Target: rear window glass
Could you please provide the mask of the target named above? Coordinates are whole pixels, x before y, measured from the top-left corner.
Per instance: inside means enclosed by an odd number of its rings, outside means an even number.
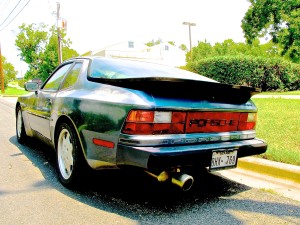
[[[119,59],[114,59],[96,58],[92,61],[89,72],[89,76],[93,78],[115,79],[134,78],[156,77],[171,78],[188,79],[204,81],[215,82],[215,81],[206,77],[184,70],[173,67],[166,66],[153,63]]]

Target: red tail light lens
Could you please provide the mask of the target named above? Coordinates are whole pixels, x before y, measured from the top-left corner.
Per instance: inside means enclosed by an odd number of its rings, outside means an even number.
[[[249,130],[254,130],[256,126],[257,117],[257,113],[240,113],[240,117],[239,122],[238,131]]]
[[[186,112],[181,112],[159,111],[137,110],[131,110],[127,118],[125,125],[122,132],[128,134],[138,134],[142,135],[157,134],[183,134],[185,131]]]
[[[257,117],[256,113],[223,112],[181,112],[138,110],[131,110],[124,126],[122,132],[126,134],[137,134],[141,135],[162,134],[173,134],[196,133],[204,133],[225,132],[249,130],[255,129]]]

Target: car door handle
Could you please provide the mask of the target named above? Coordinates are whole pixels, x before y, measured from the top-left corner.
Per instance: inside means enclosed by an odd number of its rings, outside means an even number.
[[[48,99],[46,100],[47,104],[48,105],[52,105],[53,101],[52,99]]]

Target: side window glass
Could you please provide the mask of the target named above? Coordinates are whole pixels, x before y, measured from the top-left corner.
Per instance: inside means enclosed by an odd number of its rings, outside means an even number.
[[[62,86],[62,89],[68,88],[74,85],[76,82],[81,70],[82,64],[83,63],[76,63],[75,65],[67,75],[64,82]]]
[[[69,68],[71,67],[72,63],[65,65],[62,67],[52,75],[52,76],[47,82],[42,89],[45,90],[53,91],[57,91],[59,88],[59,87]]]

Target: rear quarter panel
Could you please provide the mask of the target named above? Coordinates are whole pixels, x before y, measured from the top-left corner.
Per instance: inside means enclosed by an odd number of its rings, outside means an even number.
[[[67,116],[73,123],[79,135],[85,156],[90,166],[94,168],[107,167],[115,166],[116,162],[117,145],[120,132],[123,124],[128,112],[133,108],[154,108],[155,106],[152,97],[139,91],[129,90],[113,86],[85,81],[87,82],[86,87],[82,87],[76,90],[68,90],[58,93],[55,102],[52,114],[52,119],[51,126],[53,131],[52,136],[54,141],[56,123],[61,116]],[[93,138],[101,139],[107,141],[113,142],[115,147],[113,149],[95,145],[93,143]]]

